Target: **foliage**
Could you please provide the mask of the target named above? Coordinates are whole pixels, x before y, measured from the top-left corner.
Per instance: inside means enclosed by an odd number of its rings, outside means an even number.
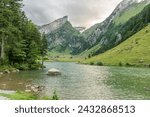
[[[103,66],[103,63],[99,61],[99,62],[96,63],[96,65],[101,66]]]
[[[14,66],[18,65],[18,64],[22,65],[26,65],[30,68],[28,69],[32,69],[31,66],[35,64],[38,64],[37,61],[43,50],[41,50],[42,41],[41,40],[41,35],[36,26],[30,21],[27,18],[24,14],[24,13],[21,9],[23,5],[22,4],[22,0],[1,0],[0,3],[0,61],[1,65],[2,63]]]
[[[58,100],[59,99],[57,94],[55,90],[53,93],[52,100]]]

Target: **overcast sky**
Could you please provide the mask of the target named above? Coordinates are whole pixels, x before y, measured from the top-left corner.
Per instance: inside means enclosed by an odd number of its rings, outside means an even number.
[[[46,24],[51,22],[57,19],[67,15],[69,17],[69,21],[74,25],[72,26],[82,26],[89,27],[104,20],[104,19],[110,15],[110,14],[121,0],[23,0],[24,6],[25,4],[24,8],[23,8],[28,18],[32,20],[35,24],[40,25]]]

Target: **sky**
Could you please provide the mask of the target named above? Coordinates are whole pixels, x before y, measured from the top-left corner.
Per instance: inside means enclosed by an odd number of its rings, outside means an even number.
[[[87,28],[97,23],[99,23],[106,19],[112,12],[115,8],[122,0],[23,0],[24,5],[23,9],[25,12],[27,17],[35,23],[35,24],[40,25],[47,24],[55,20],[64,16],[68,16],[69,20],[72,24],[74,26],[82,26]]]

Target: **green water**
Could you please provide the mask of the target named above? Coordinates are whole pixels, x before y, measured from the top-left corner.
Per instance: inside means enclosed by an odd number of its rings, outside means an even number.
[[[0,89],[7,90],[25,90],[25,86],[29,84],[33,84],[38,85],[45,86],[45,88],[41,93],[41,95],[45,95],[49,96],[52,95],[53,91],[56,90],[58,95],[61,99],[150,99],[150,69],[148,68],[142,68],[120,67],[110,67],[83,65],[72,63],[50,62],[45,63],[46,67],[44,70],[28,71],[23,71],[19,73],[12,74],[1,76],[0,77]],[[59,69],[62,73],[62,75],[58,76],[52,76],[54,77],[48,76],[46,74],[49,68],[55,68]]]

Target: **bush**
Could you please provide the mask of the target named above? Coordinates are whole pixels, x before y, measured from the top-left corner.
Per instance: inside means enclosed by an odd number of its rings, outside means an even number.
[[[96,65],[101,66],[103,66],[103,63],[101,62],[97,62]]]
[[[129,63],[126,63],[126,66],[133,66]]]
[[[28,64],[20,64],[16,63],[15,62],[14,67],[20,70],[28,70],[29,68]]]
[[[57,94],[55,90],[53,93],[52,100],[58,100],[59,99]]]
[[[33,64],[29,64],[29,68],[32,70],[34,70],[39,69],[43,67],[44,68],[46,66],[41,66],[43,65],[39,63],[35,63]]]
[[[88,58],[91,58],[91,55],[89,53]]]
[[[94,65],[94,63],[92,62],[90,62],[90,65]]]
[[[119,66],[123,66],[123,63],[121,62],[119,62]]]

